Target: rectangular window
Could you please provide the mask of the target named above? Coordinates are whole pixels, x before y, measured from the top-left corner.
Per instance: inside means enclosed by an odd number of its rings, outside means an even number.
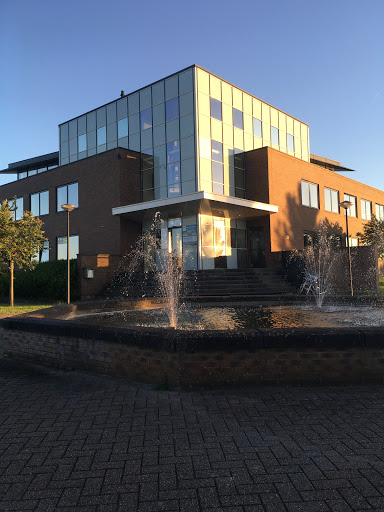
[[[287,133],[287,149],[290,151],[294,151],[294,136],[290,134]]]
[[[21,179],[23,179],[27,177],[27,171],[23,172],[18,173],[18,177],[19,181]]]
[[[233,126],[242,130],[243,130],[243,112],[235,108],[233,108]]]
[[[384,220],[384,205],[376,204],[376,218],[379,220]]]
[[[253,118],[253,135],[258,137],[261,138],[262,138],[262,121],[256,118]]]
[[[32,214],[36,217],[49,214],[49,191],[43,191],[33,194],[31,194],[30,198],[31,210]]]
[[[128,136],[128,118],[126,117],[118,121],[118,138],[122,138]]]
[[[325,187],[324,190],[324,198],[325,210],[330,212],[339,213],[339,195],[338,191],[330,189]]]
[[[211,117],[212,117],[220,121],[222,121],[222,103],[219,101],[213,98],[210,98],[210,103]]]
[[[177,119],[179,116],[179,108],[178,99],[177,97],[167,101],[166,101],[165,107],[166,105],[166,121],[171,121],[169,120]]]
[[[78,152],[81,152],[87,150],[87,135],[85,134],[78,136]]]
[[[57,212],[64,211],[61,206],[65,204],[73,204],[77,209],[78,205],[78,183],[74,183],[58,187],[57,188]]]
[[[301,180],[302,205],[307,206],[314,208],[319,208],[318,185]]]
[[[106,126],[104,126],[102,127],[97,129],[97,146],[100,146],[106,144]]]
[[[140,112],[140,127],[141,131],[145,130],[152,127],[152,109],[150,108]]]
[[[372,206],[370,201],[363,199],[361,199],[361,218],[365,220],[371,220],[372,210]]]
[[[70,235],[69,240],[69,259],[75,259],[79,252],[79,235]],[[59,260],[63,259],[67,259],[67,237],[57,237],[57,259]]]
[[[20,198],[16,198],[16,202],[14,204],[14,199],[8,199],[8,201],[9,207],[12,212],[13,217],[16,221],[21,219],[23,216],[23,199],[21,196]]]
[[[40,250],[38,254],[37,254],[31,259],[34,261],[38,263],[49,261],[49,241],[47,240],[43,242],[43,246],[42,250]]]
[[[271,142],[276,145],[279,145],[279,132],[278,128],[271,126]]]
[[[353,217],[357,217],[356,198],[355,196],[347,195],[349,194],[344,194],[344,201],[348,201],[352,203],[352,205],[347,211],[347,215]]]
[[[181,194],[180,183],[180,162],[174,163],[167,165],[167,175],[168,193],[168,197],[172,197],[177,196]]]
[[[180,144],[178,140],[172,142],[167,144],[167,164],[173,163],[179,161],[180,161]]]
[[[223,162],[223,144],[219,142],[212,140],[212,147],[211,145],[212,153],[212,160],[215,161],[219,162]]]

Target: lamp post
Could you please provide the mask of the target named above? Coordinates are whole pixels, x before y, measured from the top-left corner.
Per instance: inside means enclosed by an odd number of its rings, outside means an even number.
[[[76,206],[69,204],[63,204],[65,205],[61,205],[61,208],[67,212],[67,304],[70,304],[70,257],[69,259],[70,251],[70,244],[69,237],[70,239],[69,230],[69,215],[72,210],[76,208]]]
[[[351,292],[351,296],[353,296],[353,290],[352,273],[351,260],[350,245],[349,241],[348,220],[348,210],[353,204],[352,202],[348,201],[344,201],[340,203],[339,202],[339,206],[345,209],[346,217],[346,224],[347,244],[348,252],[349,268],[350,288]]]

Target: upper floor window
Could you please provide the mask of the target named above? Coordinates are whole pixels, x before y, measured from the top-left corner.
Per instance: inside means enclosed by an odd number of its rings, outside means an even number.
[[[256,118],[253,118],[253,135],[258,137],[261,138],[262,138],[262,121]]]
[[[235,108],[233,108],[233,126],[242,130],[243,130],[243,112]]]
[[[363,199],[361,199],[361,218],[365,220],[371,220],[372,210],[372,206],[370,201]]]
[[[379,220],[384,220],[384,205],[376,204],[376,218]]]
[[[294,136],[290,134],[287,133],[287,149],[290,151],[294,151]]]
[[[97,129],[97,146],[100,146],[106,144],[106,126],[104,126]]]
[[[210,105],[211,117],[212,117],[220,121],[222,121],[222,104],[220,101],[213,98],[210,98]]]
[[[78,136],[78,152],[81,152],[87,150],[87,135],[85,134],[83,134]]]
[[[357,217],[356,198],[355,196],[352,196],[348,194],[344,194],[344,201],[348,201],[352,203],[352,205],[347,211],[347,215],[353,217]]]
[[[49,261],[49,242],[50,241],[46,240],[43,242],[43,246],[42,248],[32,259],[32,260],[37,262],[38,263]]]
[[[36,217],[44,215],[49,214],[49,191],[44,191],[33,194],[32,193],[30,197],[31,205],[31,210],[32,214]]]
[[[78,208],[78,183],[73,183],[63,186],[57,187],[57,211],[65,211],[60,207],[65,204],[71,204]]]
[[[152,108],[147,109],[140,112],[140,128],[142,131],[144,130],[152,127]]]
[[[324,200],[325,210],[330,212],[339,213],[339,192],[325,187],[324,190]]]
[[[271,142],[276,145],[279,145],[279,132],[278,128],[271,126]]]
[[[166,101],[165,105],[166,121],[171,121],[169,120],[177,119],[179,116],[179,108],[178,99],[177,97]]]
[[[301,185],[302,205],[308,206],[314,208],[319,208],[318,185],[302,180]]]
[[[9,207],[12,212],[12,216],[16,221],[21,219],[23,216],[23,197],[19,197],[21,198],[16,198],[16,203],[14,199],[8,199],[8,201]]]

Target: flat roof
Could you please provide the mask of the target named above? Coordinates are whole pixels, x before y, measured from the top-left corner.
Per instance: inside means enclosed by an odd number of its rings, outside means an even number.
[[[14,174],[33,168],[37,168],[40,166],[45,166],[54,165],[59,163],[59,152],[55,152],[44,155],[41,155],[36,157],[12,163],[8,164],[8,168],[0,171],[1,174]]]
[[[310,154],[310,163],[323,167],[336,172],[341,171],[356,172],[355,170],[347,168],[341,165],[340,162],[331,159],[316,155],[312,154]]]
[[[229,82],[226,80],[200,66],[196,64],[192,64],[192,65],[175,72],[140,88],[126,94],[123,96],[125,97],[129,96],[149,87],[151,87],[157,83],[170,78],[178,74],[186,71],[193,68],[198,68],[225,82],[267,105],[271,107],[308,126],[310,126],[304,122],[271,104],[246,91],[234,84]],[[63,122],[58,125],[59,127],[64,124],[95,111],[117,101],[122,98],[119,97],[117,98],[76,116]]]

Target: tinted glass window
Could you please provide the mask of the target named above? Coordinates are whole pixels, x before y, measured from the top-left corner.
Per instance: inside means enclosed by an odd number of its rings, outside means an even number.
[[[167,144],[167,163],[171,163],[176,162],[180,160],[180,145],[178,140],[172,142]]]
[[[237,109],[233,108],[233,126],[240,129],[243,129],[243,112],[242,112]]]
[[[171,121],[169,120],[175,119],[179,117],[179,109],[178,98],[173,98],[175,99],[168,100],[166,103],[166,121]]]
[[[254,136],[256,136],[262,138],[262,124],[261,120],[257,119],[258,118],[253,118],[253,132]]]
[[[78,207],[78,183],[74,183],[69,185],[68,186],[68,203]]]
[[[212,117],[218,120],[222,121],[222,106],[221,102],[213,98],[210,98],[211,116]]]
[[[49,192],[47,191],[45,191],[40,193],[40,215],[44,215],[49,214]]]
[[[85,134],[78,136],[78,151],[81,152],[86,150],[87,148],[87,138],[86,134]]]
[[[99,146],[105,144],[106,144],[106,126],[103,126],[97,130],[97,145]]]
[[[128,117],[121,119],[118,122],[118,138],[120,138],[128,136]]]
[[[152,110],[150,107],[149,109],[143,110],[140,114],[140,129],[143,130],[147,129],[152,127]]]
[[[271,127],[271,142],[276,145],[279,145],[279,130],[276,128],[272,126]]]
[[[222,143],[212,140],[212,160],[219,162],[223,162],[223,147]]]

